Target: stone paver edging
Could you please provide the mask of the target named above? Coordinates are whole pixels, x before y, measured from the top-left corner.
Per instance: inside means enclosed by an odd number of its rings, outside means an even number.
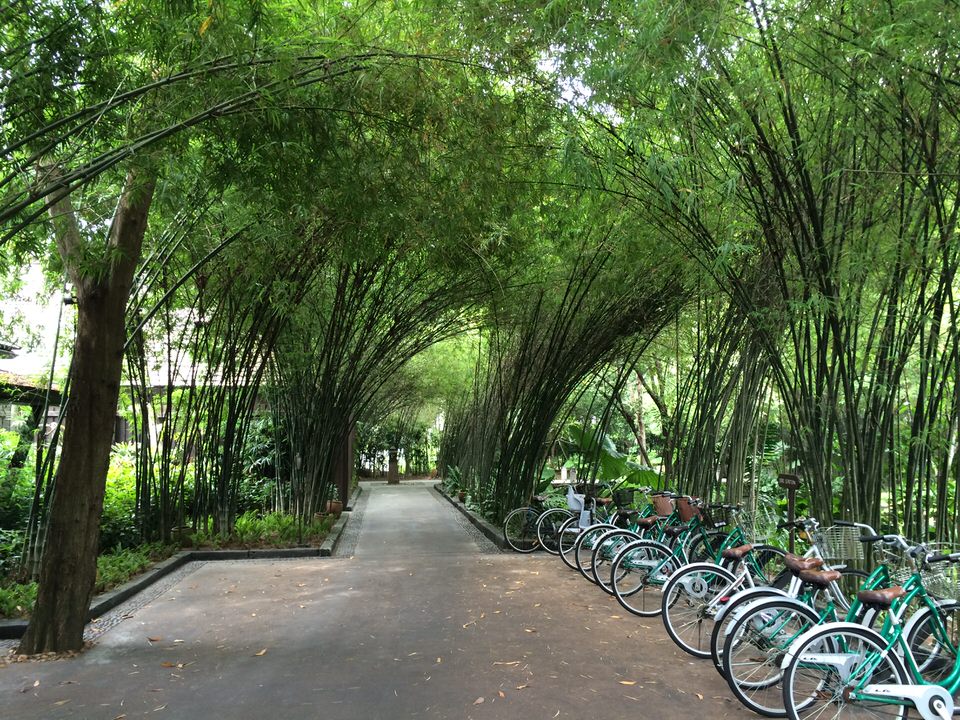
[[[503,536],[502,528],[498,528],[494,526],[487,520],[468,509],[465,504],[460,502],[443,491],[442,485],[438,483],[434,486],[434,490],[451,504],[462,514],[481,532],[493,543],[498,547],[502,549],[507,549],[507,545]]]
[[[352,513],[344,511],[333,526],[327,537],[319,547],[310,547],[232,550],[190,550],[182,551],[155,565],[130,581],[112,590],[97,596],[92,600],[87,620],[100,617],[163,578],[192,561],[208,561],[250,559],[290,559],[316,557],[328,557],[332,555]],[[20,638],[25,632],[28,624],[27,620],[0,620],[0,640],[11,640]],[[356,503],[361,491],[359,485],[351,497],[350,508]]]

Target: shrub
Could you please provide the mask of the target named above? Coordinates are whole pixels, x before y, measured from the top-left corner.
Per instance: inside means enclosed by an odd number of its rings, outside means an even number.
[[[20,528],[26,525],[33,498],[34,488],[34,472],[30,464],[21,468],[11,468],[9,464],[19,443],[19,433],[4,430],[0,430],[0,528]]]
[[[0,584],[0,618],[26,618],[30,614],[36,599],[37,587],[36,583],[20,584],[16,583]]]
[[[17,572],[20,562],[23,550],[24,540],[24,532],[19,530],[4,530],[0,529],[0,579],[12,576]]]
[[[100,548],[102,552],[108,548],[125,547],[135,547],[139,542],[141,537],[136,520],[136,460],[133,446],[116,445],[112,454],[107,478],[101,526]]]
[[[100,555],[97,559],[97,578],[95,586],[95,592],[100,593],[118,586],[126,582],[149,567],[153,563],[168,557],[174,552],[175,548],[154,543],[142,545],[134,548],[122,548],[118,547],[111,553]]]

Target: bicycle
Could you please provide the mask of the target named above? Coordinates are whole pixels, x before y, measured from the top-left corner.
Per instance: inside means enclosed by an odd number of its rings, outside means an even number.
[[[693,527],[686,525],[666,529],[666,535],[673,536],[674,544],[670,546],[660,542],[643,539],[625,545],[611,564],[611,585],[618,602],[629,612],[644,617],[651,617],[661,613],[664,606],[663,595],[666,583],[682,569],[690,565],[685,548],[685,533],[689,533]],[[721,561],[738,562],[740,558],[725,558],[723,552],[735,548],[748,548],[742,552],[753,572],[767,580],[768,571],[763,569],[777,557],[785,554],[782,550],[768,546],[757,546],[756,551],[746,545],[746,537],[740,525],[735,525],[716,549],[713,563],[699,563],[711,572],[719,569],[730,576],[729,571],[720,567]]]
[[[801,538],[811,541],[810,548],[801,556],[787,554],[785,562],[792,577],[787,587],[759,586],[744,589],[732,596],[718,609],[710,639],[710,656],[715,668],[722,677],[727,678],[722,659],[722,653],[725,641],[733,624],[754,601],[774,597],[798,597],[805,588],[797,575],[801,569],[833,569],[841,573],[841,578],[829,588],[845,612],[849,608],[850,600],[870,577],[867,572],[841,564],[833,564],[827,561],[838,560],[863,560],[863,545],[859,540],[861,527],[871,535],[877,534],[869,525],[839,521],[829,528],[821,530],[816,518],[802,518],[792,522],[782,522],[777,525],[778,530],[791,528],[799,529]],[[884,586],[890,582],[885,574],[882,579],[873,580],[876,586]]]
[[[810,629],[793,643],[783,657],[783,701],[787,716],[794,719],[818,717],[828,709],[833,718],[845,714],[886,714],[905,719],[910,707],[915,707],[926,720],[951,718],[954,708],[952,695],[960,690],[960,662],[956,639],[958,603],[940,601],[928,592],[924,571],[933,564],[960,561],[960,553],[947,554],[929,553],[925,545],[910,546],[901,535],[884,535],[883,542],[900,546],[914,562],[914,570],[903,585],[858,594],[859,601],[878,612],[887,612],[880,631],[848,622],[832,623]],[[950,671],[946,674],[931,661],[950,656]],[[958,589],[954,576],[944,589],[946,595],[956,595]],[[904,617],[915,599],[922,606],[904,623]],[[925,673],[933,675],[937,682],[931,683]],[[936,639],[933,648],[929,644],[930,638]]]
[[[513,550],[520,553],[531,553],[541,546],[551,553],[551,548],[541,540],[541,528],[544,522],[555,523],[557,517],[561,515],[565,518],[571,517],[572,513],[564,508],[549,508],[544,505],[549,496],[543,495],[533,495],[530,505],[511,510],[504,519],[503,528],[503,535],[505,543]]]

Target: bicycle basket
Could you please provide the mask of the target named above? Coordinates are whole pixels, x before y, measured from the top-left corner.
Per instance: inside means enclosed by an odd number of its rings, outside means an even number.
[[[941,599],[958,599],[960,595],[960,569],[955,563],[937,563],[922,567],[920,572],[922,581],[927,593]],[[904,553],[884,548],[882,552],[884,556],[884,562],[888,565],[892,584],[903,585],[915,573],[915,562]],[[954,550],[945,543],[926,543],[927,551],[945,554],[950,554]]]
[[[945,563],[937,563],[926,569],[922,574],[924,585],[928,593],[938,598],[945,599],[960,599],[960,569],[956,563],[947,562]]]
[[[613,501],[617,508],[626,508],[633,504],[635,493],[635,488],[627,488],[625,489],[619,489],[613,492]]]
[[[819,546],[821,553],[826,560],[864,560],[864,545],[860,541],[861,532],[859,528],[854,526],[835,526],[820,530]]]
[[[677,508],[681,521],[685,523],[690,521],[697,517],[700,513],[699,508],[692,504],[687,498],[684,497],[677,500]]]
[[[674,507],[674,503],[672,499],[666,496],[660,495],[654,497],[653,500],[654,509],[657,515],[663,517],[669,516],[673,513]]]

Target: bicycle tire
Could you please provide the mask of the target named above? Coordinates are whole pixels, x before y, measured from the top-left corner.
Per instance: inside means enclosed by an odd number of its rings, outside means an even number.
[[[687,555],[691,562],[709,562],[715,560],[716,553],[722,542],[727,537],[727,533],[720,530],[707,530],[702,534],[698,533],[695,537],[693,537],[687,547]]]
[[[861,716],[862,712],[873,712],[876,717],[905,720],[909,710],[907,706],[885,704],[851,700],[845,691],[849,684],[842,681],[836,671],[823,662],[815,662],[817,652],[852,654],[856,652],[880,653],[887,643],[877,632],[849,623],[830,623],[807,633],[792,646],[785,660],[786,665],[783,677],[783,697],[786,715],[793,720],[810,720],[821,717],[843,718],[847,709],[852,711],[849,715]],[[903,684],[909,682],[903,665],[896,653],[887,653],[882,657],[878,666],[872,670],[860,668],[860,673],[853,672],[852,679],[856,682]]]
[[[596,583],[590,571],[592,565],[590,559],[593,555],[593,548],[600,537],[612,530],[617,530],[617,526],[607,523],[598,523],[585,529],[577,539],[574,549],[574,561],[576,568],[583,577],[592,583]]]
[[[661,599],[662,589],[669,576],[681,567],[681,560],[674,556],[669,548],[658,542],[641,539],[628,544],[624,547],[611,564],[611,584],[615,597],[623,608],[632,614],[642,617],[652,617],[661,613]]]
[[[784,592],[776,588],[765,586],[759,586],[745,589],[733,596],[723,609],[721,615],[717,617],[711,633],[710,644],[710,657],[715,669],[726,680],[726,675],[722,662],[723,642],[728,633],[730,626],[749,605],[760,600],[786,596]]]
[[[957,629],[960,625],[960,602],[953,600],[943,600],[937,603],[937,611],[946,631],[947,646],[938,639],[931,624],[934,616],[934,610],[925,606],[913,613],[904,628],[904,638],[913,655],[924,681],[931,684],[939,684],[943,685],[953,670],[957,659],[957,647],[953,639],[957,638]]]
[[[759,586],[742,591],[733,598],[715,624],[711,636],[711,660],[718,673],[726,679],[726,673],[723,666],[722,655],[724,641],[729,632],[732,623],[751,603],[770,597],[789,597],[784,588],[772,586]],[[868,576],[866,572],[858,569],[844,567],[837,570],[846,578],[852,578],[848,583],[841,582],[840,588],[855,584],[859,587]],[[862,608],[860,617],[864,617]],[[863,623],[869,627],[870,622]]]
[[[720,594],[727,593],[732,595],[734,591],[731,586],[744,578],[715,563],[693,563],[682,568],[672,576],[663,589],[661,614],[667,633],[682,650],[698,658],[706,658],[710,656],[709,642]]]
[[[780,597],[757,601],[734,621],[723,643],[722,664],[727,682],[735,697],[750,710],[767,717],[786,717],[783,691],[781,661],[785,652],[794,641],[818,623],[820,615],[802,601],[792,598]]]
[[[565,521],[573,516],[572,512],[564,508],[552,508],[543,512],[537,520],[537,536],[540,547],[550,554],[559,555],[559,547],[558,532],[560,527]]]
[[[610,566],[618,553],[627,543],[640,539],[640,535],[634,531],[621,529],[611,531],[598,539],[592,555],[590,572],[596,584],[609,595],[613,595],[613,591],[610,585]]]
[[[505,517],[503,525],[503,535],[505,543],[516,552],[525,554],[533,552],[538,546],[536,535],[536,524],[541,513],[535,508],[529,506],[514,509]]]
[[[575,543],[581,531],[579,524],[579,517],[573,516],[562,524],[558,532],[558,554],[563,563],[572,570],[576,569],[573,559],[573,554]]]

